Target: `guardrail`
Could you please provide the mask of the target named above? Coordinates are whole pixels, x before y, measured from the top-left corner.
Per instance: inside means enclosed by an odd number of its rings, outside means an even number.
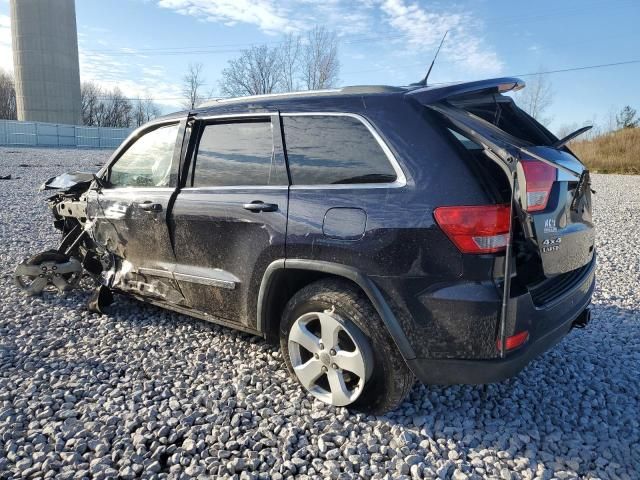
[[[131,128],[90,127],[59,124],[5,120],[0,120],[0,145],[21,146],[50,146],[97,148],[117,148],[122,142],[134,129]]]

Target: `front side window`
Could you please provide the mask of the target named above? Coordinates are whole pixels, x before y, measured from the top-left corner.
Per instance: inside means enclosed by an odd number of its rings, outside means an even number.
[[[133,143],[116,161],[111,167],[109,179],[110,183],[113,187],[163,187],[175,185],[176,173],[172,163],[179,125],[176,124],[155,129],[145,134]]]
[[[218,123],[205,125],[201,136],[196,154],[193,187],[238,186],[256,186],[269,184],[273,156],[274,152],[271,121],[261,121]]]
[[[395,181],[397,176],[387,156],[376,139],[365,125],[356,118],[347,116],[307,115],[303,116],[284,116],[283,120],[287,155],[292,184],[297,185],[318,185],[372,183],[390,183]]]

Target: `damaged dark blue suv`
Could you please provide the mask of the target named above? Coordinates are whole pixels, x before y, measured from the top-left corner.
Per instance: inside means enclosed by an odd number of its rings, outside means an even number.
[[[58,190],[49,200],[63,238],[60,248],[40,254],[16,267],[16,281],[31,295],[48,288],[67,289],[86,271],[102,282],[92,300],[93,308],[102,309],[115,291],[156,305],[278,341],[288,368],[306,390],[324,402],[379,413],[395,408],[417,379],[436,384],[495,382],[516,374],[533,358],[559,341],[573,327],[587,324],[594,283],[595,256],[589,173],[565,144],[519,108],[505,92],[521,88],[523,83],[513,77],[436,87],[395,87],[371,86],[215,101],[195,110],[166,116],[137,129],[98,174],[73,174],[51,179],[44,188]]]

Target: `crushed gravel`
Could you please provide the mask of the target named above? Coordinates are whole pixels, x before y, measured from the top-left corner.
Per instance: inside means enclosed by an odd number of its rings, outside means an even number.
[[[303,478],[432,478],[566,479],[570,478],[633,479],[640,478],[640,176],[594,175],[599,264],[593,321],[586,330],[574,330],[558,346],[535,361],[515,379],[491,386],[415,387],[403,407],[385,416],[373,417],[325,406],[304,393],[287,374],[278,350],[257,338],[120,297],[107,315],[91,314],[84,307],[90,291],[81,288],[64,296],[25,297],[12,282],[13,267],[23,258],[55,246],[58,238],[37,187],[49,177],[68,170],[95,170],[111,153],[99,150],[0,148],[0,176],[11,174],[14,180],[0,180],[0,478],[209,478],[213,476],[242,478],[284,478],[295,474]]]

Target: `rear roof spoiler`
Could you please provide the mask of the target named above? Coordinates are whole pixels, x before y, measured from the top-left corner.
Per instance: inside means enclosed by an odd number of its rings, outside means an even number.
[[[499,78],[452,84],[444,86],[430,86],[422,87],[410,90],[404,95],[408,97],[414,98],[423,105],[427,105],[439,102],[451,97],[455,97],[469,94],[482,93],[504,93],[510,91],[516,91],[524,88],[525,82],[519,78],[513,77],[502,77]]]

